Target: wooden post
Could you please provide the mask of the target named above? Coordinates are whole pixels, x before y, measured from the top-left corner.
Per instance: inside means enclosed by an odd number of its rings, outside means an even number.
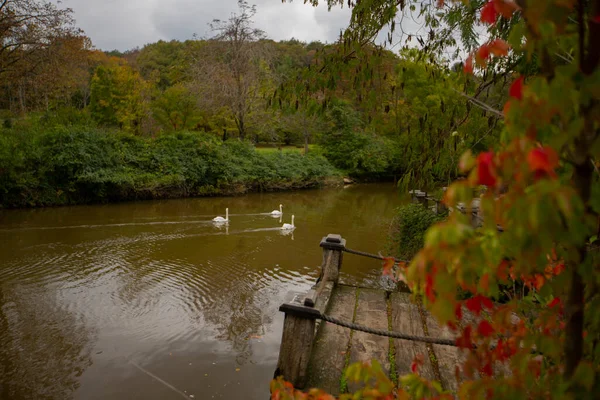
[[[471,223],[474,228],[475,228],[479,227],[483,225],[480,210],[480,204],[481,200],[480,198],[476,198],[472,200],[471,205]]]
[[[275,377],[281,376],[287,381],[293,384],[295,388],[302,389],[305,387],[308,373],[308,365],[311,355],[315,332],[315,319],[306,318],[301,316],[294,315],[286,312],[284,322],[282,341],[280,347],[278,362]]]
[[[411,202],[417,204],[418,202],[417,197],[418,193],[421,193],[420,190],[412,190],[408,192],[411,196]]]
[[[426,192],[418,192],[416,196],[418,203],[422,205],[423,205],[426,209],[428,205],[427,194]]]
[[[343,258],[343,250],[345,249],[346,241],[338,234],[329,234],[322,239],[320,245],[323,249],[323,259],[320,279],[323,279],[337,283],[339,276],[339,270],[341,269]]]
[[[436,200],[436,214],[441,214],[447,211],[447,207],[446,206],[443,202],[442,200]]]
[[[297,296],[292,302],[283,304],[279,310],[285,313],[282,338],[275,377],[281,376],[287,381],[293,384],[295,388],[302,389],[306,385],[308,364],[310,360],[314,338],[316,333],[316,320],[325,310],[334,286],[338,281],[346,240],[336,234],[329,234],[321,240],[320,245],[323,249],[323,262],[317,290],[313,288],[306,296]]]

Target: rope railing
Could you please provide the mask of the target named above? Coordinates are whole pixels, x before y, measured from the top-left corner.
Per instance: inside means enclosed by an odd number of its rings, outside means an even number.
[[[428,337],[424,336],[412,335],[403,333],[372,328],[350,322],[343,321],[333,317],[323,314],[321,314],[319,319],[332,323],[336,325],[354,330],[376,335],[381,336],[420,342],[443,345],[453,346],[457,346],[456,342],[452,339]]]
[[[384,260],[387,258],[393,258],[396,264],[399,263],[408,263],[408,261],[395,258],[396,257],[385,257],[379,254],[375,254],[356,250],[350,249],[345,247],[341,250],[348,253],[366,257],[380,260]]]
[[[372,328],[351,322],[344,321],[325,314],[314,308],[304,306],[300,304],[286,303],[280,306],[279,311],[302,318],[317,320],[322,320],[336,325],[354,330],[376,335],[381,336],[412,341],[417,341],[426,343],[452,346],[456,346],[455,341],[451,339],[430,337],[424,336],[414,335],[398,332]]]

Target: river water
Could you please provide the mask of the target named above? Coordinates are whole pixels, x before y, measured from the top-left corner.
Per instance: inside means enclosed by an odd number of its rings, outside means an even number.
[[[277,360],[283,320],[277,306],[314,284],[322,257],[319,240],[328,233],[339,233],[348,240],[348,247],[371,252],[385,251],[390,219],[401,202],[392,184],[374,184],[332,189],[248,195],[242,197],[189,199],[41,209],[0,211],[0,399],[166,399],[191,398],[266,399]],[[366,285],[380,285],[380,261],[345,255],[341,280]],[[227,228],[213,225],[210,218],[223,214],[229,206],[230,222]],[[294,213],[296,229],[287,235],[278,228],[282,222],[289,222]],[[277,208],[281,202],[284,207],[283,220],[262,214]]]

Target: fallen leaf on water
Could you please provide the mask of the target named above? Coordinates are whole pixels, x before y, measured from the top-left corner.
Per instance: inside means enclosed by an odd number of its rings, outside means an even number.
[[[235,371],[238,372],[240,371],[240,368],[236,368]]]
[[[251,334],[250,339],[260,339],[263,337],[259,335],[252,335]]]

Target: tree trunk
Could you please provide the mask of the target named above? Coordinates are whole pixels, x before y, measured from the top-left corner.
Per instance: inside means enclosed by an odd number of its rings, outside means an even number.
[[[244,119],[243,115],[241,115],[238,119],[238,126],[239,136],[240,140],[244,140],[246,135]]]
[[[20,84],[19,87],[19,101],[21,109],[21,113],[24,114],[26,113],[26,109],[24,101],[23,88],[22,84]]]
[[[571,378],[583,356],[583,335],[585,298],[584,300],[585,285],[582,277],[577,270],[577,266],[573,266],[573,274],[565,309],[567,318],[565,331],[566,337],[564,348],[565,359],[565,369],[564,373],[566,378]],[[590,158],[585,157],[581,164],[576,165],[574,177],[574,185],[580,196],[585,206],[586,215],[591,211],[589,204],[593,174],[593,169]],[[587,245],[585,242],[579,250],[580,259],[579,263],[585,262],[587,255]],[[586,148],[580,142],[579,150],[585,154]]]

